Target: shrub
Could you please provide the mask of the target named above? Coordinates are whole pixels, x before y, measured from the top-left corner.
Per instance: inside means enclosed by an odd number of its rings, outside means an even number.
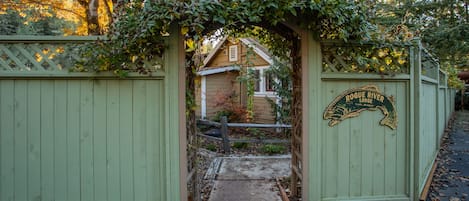
[[[248,147],[248,143],[246,142],[234,142],[233,145],[234,148],[239,149],[244,149]]]
[[[235,91],[225,93],[218,91],[215,96],[214,98],[215,102],[215,107],[217,107],[221,108],[221,110],[217,112],[214,118],[212,119],[215,121],[220,121],[221,117],[223,116],[227,116],[228,120],[228,122],[245,122],[246,118],[247,112],[244,106],[239,103],[238,103],[236,98],[237,96]]]
[[[258,128],[246,128],[246,132],[247,131],[254,136],[259,137],[264,137],[264,133]]]
[[[261,148],[264,153],[271,154],[279,154],[285,152],[285,147],[281,145],[269,144],[267,144],[261,147]]]
[[[207,144],[206,147],[207,150],[215,152],[216,150],[217,152],[217,146],[214,144]]]

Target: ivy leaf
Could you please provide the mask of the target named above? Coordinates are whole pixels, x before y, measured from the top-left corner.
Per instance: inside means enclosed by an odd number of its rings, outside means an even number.
[[[214,16],[213,20],[216,22],[219,22],[221,24],[225,24],[226,20],[221,16]]]
[[[191,52],[195,51],[196,47],[196,45],[194,41],[195,40],[189,39],[188,40],[187,39],[185,43],[186,45],[186,52]]]
[[[182,35],[186,35],[189,31],[189,28],[187,27],[182,27],[181,29],[181,33]]]

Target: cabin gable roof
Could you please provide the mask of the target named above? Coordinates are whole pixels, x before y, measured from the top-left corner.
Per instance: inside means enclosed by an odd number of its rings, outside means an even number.
[[[235,41],[231,40],[227,37],[224,37],[214,48],[206,57],[203,62],[203,67],[199,71],[199,74],[203,74],[207,75],[206,72],[214,72],[218,73],[223,72],[227,70],[239,70],[233,66],[246,66],[247,52],[252,50],[255,55],[250,63],[254,63],[248,67],[261,66],[269,66],[273,64],[273,61],[270,54],[267,49],[254,39],[250,38],[239,38]],[[230,61],[229,57],[231,53],[229,49],[233,46],[237,46],[236,51],[236,57],[235,61]],[[218,71],[207,71],[209,69],[213,69],[216,68],[224,68],[224,70]],[[203,73],[200,73],[200,72],[206,71]]]

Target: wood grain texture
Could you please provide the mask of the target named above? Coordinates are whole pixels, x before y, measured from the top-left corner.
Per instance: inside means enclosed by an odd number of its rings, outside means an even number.
[[[145,80],[0,80],[0,200],[165,200],[166,190],[166,158],[164,118],[164,81],[157,79]],[[179,167],[170,167],[177,170]]]
[[[14,91],[15,81],[11,80],[6,81],[1,81],[0,86],[0,130],[0,158],[1,162],[0,177],[0,200],[14,200],[14,133]]]
[[[377,85],[383,94],[393,97],[396,101],[396,108],[399,120],[397,129],[393,130],[387,127],[379,125],[379,121],[385,116],[380,110],[372,111],[363,111],[357,117],[346,119],[333,127],[327,126],[327,121],[323,120],[322,138],[324,139],[322,152],[323,172],[323,200],[335,199],[375,197],[396,196],[405,196],[407,192],[408,180],[407,181],[408,170],[405,165],[408,161],[409,150],[406,141],[409,137],[407,123],[407,90],[408,84],[404,81],[397,82],[369,81],[334,81],[323,81],[323,101],[322,105],[326,105],[345,90],[370,84]]]

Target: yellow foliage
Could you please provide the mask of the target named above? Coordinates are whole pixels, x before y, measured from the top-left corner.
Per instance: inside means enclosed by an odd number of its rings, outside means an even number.
[[[398,61],[398,63],[402,65],[402,64],[406,63],[406,60],[401,58],[399,58]]]
[[[196,47],[195,41],[191,39],[187,39],[189,40],[186,40],[185,45],[186,43],[186,52],[190,52],[195,51]]]
[[[182,27],[181,30],[181,34],[184,35],[188,33],[189,32],[189,28],[187,27]]]
[[[7,10],[11,9],[19,11],[21,17],[27,17],[27,21],[39,21],[41,18],[54,16],[76,24],[76,30],[67,29],[63,30],[64,35],[88,35],[88,23],[86,15],[86,10],[89,5],[84,5],[75,0],[0,0],[2,2],[0,5],[0,14],[4,14]],[[99,27],[104,31],[108,31],[108,26],[111,21],[113,3],[112,5],[112,0],[99,0],[98,15]],[[26,12],[21,11],[33,10],[38,13],[34,15],[30,15]],[[90,1],[84,1],[85,3]],[[105,5],[109,5],[109,7]]]
[[[386,64],[389,65],[392,63],[392,58],[390,57],[385,57],[385,59],[384,59]]]

